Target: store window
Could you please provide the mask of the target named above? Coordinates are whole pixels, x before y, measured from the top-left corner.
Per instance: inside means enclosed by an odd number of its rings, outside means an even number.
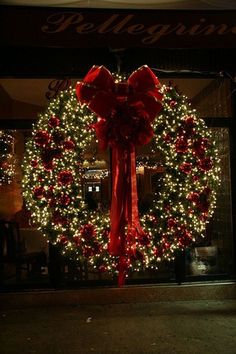
[[[0,86],[5,95],[0,114],[0,124],[4,125],[1,131],[6,132],[14,130],[14,144],[15,174],[12,183],[8,185],[4,184],[0,185],[1,195],[0,208],[1,232],[5,236],[1,240],[1,282],[6,286],[12,286],[17,283],[23,286],[50,286],[50,265],[55,259],[47,241],[37,229],[32,224],[22,196],[21,182],[22,176],[21,165],[24,154],[25,142],[31,134],[31,123],[57,93],[50,91],[50,82],[55,80],[41,79],[1,79]],[[228,80],[204,79],[174,79],[174,83],[182,93],[186,95],[201,116],[206,119],[207,124],[217,142],[221,161],[221,183],[219,188],[215,212],[206,229],[205,237],[181,253],[175,262],[163,262],[157,271],[148,271],[132,274],[129,279],[129,283],[154,283],[182,281],[188,281],[230,278],[234,277],[233,262],[234,263],[231,198],[230,134],[228,121],[232,118],[230,84]],[[111,195],[110,151],[101,152],[94,141],[86,153],[85,165],[86,169],[83,185],[83,197],[90,210],[101,209],[105,211],[109,210]],[[159,182],[166,169],[161,164],[162,155],[157,152],[155,156],[156,168],[150,169],[138,163],[152,153],[148,145],[137,150],[137,178],[140,214],[148,211],[152,203],[152,196],[160,184]],[[58,281],[62,281],[69,286],[78,286],[86,284],[114,284],[114,279],[109,275],[97,273],[88,268],[86,264],[76,264],[68,262],[63,257],[59,258],[61,277]],[[20,266],[16,262],[16,255],[18,251],[22,256]],[[218,118],[225,122],[217,126]],[[163,83],[168,83],[170,79],[162,79]],[[73,85],[76,79],[67,83]],[[22,118],[26,128],[21,126]],[[6,119],[9,124],[6,128]]]
[[[212,276],[221,276],[233,274],[233,243],[231,197],[230,157],[230,147],[229,130],[226,128],[212,128],[214,138],[217,142],[221,161],[221,183],[218,192],[217,203],[213,218],[210,221],[207,227],[205,237],[201,242],[197,244],[186,252],[186,275],[191,278],[204,276],[209,278]]]

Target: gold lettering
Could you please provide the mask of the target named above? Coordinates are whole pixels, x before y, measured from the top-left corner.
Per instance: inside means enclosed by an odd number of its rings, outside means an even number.
[[[57,80],[55,79],[50,82],[48,86],[49,91],[47,91],[45,95],[47,99],[49,99],[57,97],[60,92],[64,90],[68,89],[68,88],[71,84],[70,80],[67,79],[63,80]]]
[[[79,23],[84,20],[82,14],[78,13],[73,13],[67,12],[69,13],[60,14],[62,13],[56,13],[51,15],[47,18],[47,22],[48,24],[41,27],[41,30],[46,33],[53,33],[62,32],[68,28],[70,26]],[[67,14],[73,14],[68,17],[64,16]]]
[[[180,27],[175,31],[176,35],[181,35],[179,36],[188,34],[191,35],[196,35],[199,33],[195,32],[201,27],[203,22],[205,22],[205,21],[204,17],[203,19],[200,19],[200,22],[202,23],[194,25],[188,29],[187,28],[185,25],[181,24],[180,23]]]
[[[122,33],[125,32],[124,26],[135,16],[133,15],[129,15],[127,16],[121,21],[116,25],[113,27],[113,31],[112,32],[116,34]]]
[[[163,36],[165,36],[177,30],[175,29],[178,28],[180,24],[177,24],[174,28],[173,26],[172,28],[170,24],[163,25],[165,24],[158,24],[147,28],[146,32],[151,35],[143,39],[142,42],[145,44],[152,44],[156,42]]]
[[[199,30],[199,34],[208,35],[209,35],[215,32],[220,35],[222,35],[230,32],[227,25],[226,24],[222,24],[217,26],[218,25],[210,24],[212,25],[208,25],[205,27],[200,31]]]
[[[200,32],[197,32],[202,25],[202,22],[203,24],[206,20],[203,18],[201,19],[200,20],[201,23],[199,24],[197,24],[191,27],[191,29],[189,31],[189,35],[193,36],[194,35],[198,35],[201,31],[200,29]]]
[[[144,25],[142,24],[136,24],[129,26],[127,29],[127,33],[132,34],[137,34],[142,33],[146,30],[144,30]]]
[[[113,14],[108,20],[101,24],[97,26],[94,30],[94,32],[100,33],[102,34],[110,32],[117,34],[123,33],[128,30],[125,27],[125,25],[135,16],[133,15],[128,15],[119,22],[114,25],[114,21],[119,18],[120,15],[116,14]],[[113,27],[111,26],[112,24],[113,26]]]
[[[217,35],[236,34],[236,26],[229,26],[223,23],[219,24],[206,24],[206,18],[200,18],[197,23],[189,26],[180,22],[176,24],[151,24],[150,28],[146,23],[135,23],[133,19],[135,18],[135,14],[126,15],[121,17],[121,14],[113,14],[103,22],[97,23],[97,22],[86,22],[82,13],[69,12],[59,13],[60,12],[50,15],[47,19],[46,24],[41,27],[41,30],[45,33],[59,33],[64,31],[71,27],[77,34],[86,34],[93,33],[96,35],[110,33],[117,35],[124,33],[131,35],[136,35],[145,34],[140,39],[144,45],[150,45],[156,43],[165,36],[172,34],[172,37],[177,36],[182,36],[186,35],[190,36],[208,36],[213,34]]]
[[[94,24],[92,23],[85,23],[83,24],[82,24],[76,27],[76,32],[79,33],[89,33],[94,31]]]
[[[112,15],[108,20],[107,20],[96,28],[97,33],[101,33],[102,34],[106,33],[110,31],[110,29],[108,29],[108,28],[113,21],[119,17],[119,15],[117,14]]]
[[[184,31],[186,30],[186,26],[182,24],[180,24],[179,28],[175,31],[176,35],[184,35],[189,31]]]

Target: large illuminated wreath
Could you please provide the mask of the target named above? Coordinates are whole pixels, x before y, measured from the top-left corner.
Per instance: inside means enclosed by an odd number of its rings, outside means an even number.
[[[216,187],[219,182],[219,162],[217,149],[209,131],[187,102],[186,97],[182,96],[172,87],[160,86],[158,80],[148,67],[144,66],[137,70],[124,82],[117,82],[105,67],[93,67],[83,81],[77,84],[76,90],[72,89],[62,93],[49,104],[45,113],[40,115],[38,121],[33,128],[32,138],[27,142],[23,166],[24,174],[23,182],[24,196],[33,221],[52,244],[58,244],[63,254],[81,261],[85,261],[100,272],[111,272],[119,275],[119,285],[122,285],[129,271],[135,271],[149,267],[155,268],[162,259],[173,259],[177,250],[186,248],[200,236],[204,235],[205,226],[215,208]],[[102,148],[110,147],[112,151],[112,177],[113,181],[111,211],[106,214],[98,210],[93,211],[88,208],[83,197],[82,188],[85,177],[85,151],[97,136]],[[163,176],[155,193],[150,210],[139,218],[136,183],[135,146],[145,144],[150,142],[153,153],[160,151],[162,155]],[[151,159],[144,163],[152,169]]]

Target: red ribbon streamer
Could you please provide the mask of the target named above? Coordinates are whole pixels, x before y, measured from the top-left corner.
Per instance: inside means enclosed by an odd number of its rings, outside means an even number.
[[[138,204],[136,174],[135,146],[147,144],[151,139],[153,135],[153,130],[150,124],[162,108],[162,95],[159,90],[160,86],[160,82],[152,71],[148,66],[143,66],[133,72],[125,82],[116,83],[111,73],[103,66],[98,67],[94,66],[88,73],[82,81],[77,83],[76,90],[78,100],[83,103],[87,103],[89,108],[100,117],[94,127],[101,146],[104,150],[109,145],[112,149],[112,196],[110,216],[111,222],[111,226],[109,244],[109,251],[112,255],[119,256],[119,272],[118,283],[121,287],[124,283],[127,269],[126,250],[127,245],[126,228],[129,239],[130,248],[135,256],[136,248],[135,244],[139,236],[144,234],[140,222],[138,212]]]

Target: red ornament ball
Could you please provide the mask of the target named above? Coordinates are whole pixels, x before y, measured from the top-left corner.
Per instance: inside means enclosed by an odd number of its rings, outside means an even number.
[[[193,154],[195,155],[199,158],[203,158],[205,154],[205,148],[203,144],[202,145],[202,140],[201,138],[197,140],[193,143]]]
[[[194,203],[197,203],[199,199],[199,193],[195,192],[191,192],[188,197],[187,199]]]
[[[83,255],[86,259],[87,258],[94,256],[94,251],[91,247],[87,246],[84,246],[83,251]]]
[[[66,236],[62,235],[58,238],[60,239],[60,243],[64,245],[68,243],[68,238]]]
[[[74,244],[78,247],[82,246],[81,245],[81,238],[78,236],[74,236],[73,239]]]
[[[67,218],[61,215],[59,211],[54,211],[52,217],[52,221],[56,224],[64,225],[68,224],[68,222]]]
[[[187,139],[183,138],[178,138],[176,141],[175,146],[177,154],[178,153],[186,153],[188,149],[188,143]]]
[[[91,224],[85,224],[87,225],[83,225],[80,231],[81,235],[81,237],[85,239],[86,240],[91,240],[96,234],[94,226]]]
[[[61,171],[58,176],[58,180],[59,184],[64,185],[68,185],[72,183],[73,181],[73,176],[71,172],[72,171]]]
[[[65,150],[74,150],[75,148],[75,143],[71,140],[67,140],[63,142],[63,146]]]
[[[171,218],[169,218],[167,222],[168,227],[170,228],[174,228],[177,224],[175,219]]]
[[[60,125],[60,121],[59,118],[55,117],[56,116],[51,116],[51,118],[49,120],[48,125],[52,128],[54,128]]]
[[[210,157],[206,157],[206,158],[200,160],[198,166],[199,164],[199,168],[203,171],[205,172],[211,170],[211,169],[213,165],[212,161]]]
[[[50,162],[43,162],[43,166],[46,171],[50,171],[53,170],[54,164],[53,166],[53,161],[48,161]]]
[[[179,166],[179,168],[181,171],[182,172],[186,174],[190,174],[192,169],[192,164],[190,163],[185,162],[183,163]]]
[[[38,161],[36,160],[31,160],[31,162],[30,163],[33,168],[39,167],[38,166]]]
[[[70,197],[66,194],[63,194],[60,198],[60,204],[63,206],[67,206],[69,205],[71,201]]]
[[[46,146],[50,141],[51,137],[48,133],[49,132],[41,130],[37,132],[34,137],[35,144],[40,147]]]
[[[192,241],[192,237],[191,237],[190,233],[185,230],[179,238],[178,242],[180,247],[186,247],[190,245]]]
[[[37,186],[36,188],[35,186],[33,193],[34,193],[34,197],[37,199],[42,199],[44,196],[44,192],[45,192],[43,187],[41,186]]]
[[[146,246],[150,244],[150,236],[146,233],[145,233],[139,237],[139,243],[144,246]]]
[[[200,177],[198,175],[194,175],[192,178],[194,182],[195,182],[199,181]]]

